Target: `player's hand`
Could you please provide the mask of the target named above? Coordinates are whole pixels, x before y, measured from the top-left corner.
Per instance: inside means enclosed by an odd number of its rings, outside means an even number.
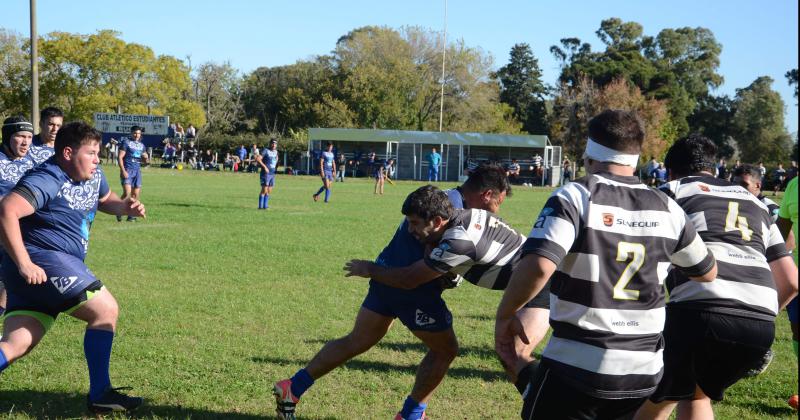
[[[124,179],[127,179],[128,177],[128,172],[125,170],[121,170],[120,173],[120,177]]]
[[[34,285],[41,284],[47,281],[47,277],[45,271],[40,267],[32,262],[27,262],[29,263],[19,265],[19,271],[20,275],[24,278],[27,283]]]
[[[141,217],[146,218],[146,210],[143,204],[139,200],[129,197],[124,200],[125,208],[125,215],[132,217]]]
[[[345,273],[346,271],[345,277],[349,277],[356,276],[360,277],[369,278],[370,277],[369,270],[370,265],[373,264],[371,261],[354,259],[346,263],[344,267]]]
[[[515,366],[519,356],[516,348],[515,339],[518,337],[524,344],[529,344],[529,340],[524,330],[522,323],[516,315],[506,318],[497,318],[495,326],[495,350],[505,366]]]

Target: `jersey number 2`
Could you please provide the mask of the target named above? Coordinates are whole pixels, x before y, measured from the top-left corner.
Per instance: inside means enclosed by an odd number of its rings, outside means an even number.
[[[635,274],[640,269],[644,262],[646,250],[643,244],[626,242],[618,242],[618,251],[616,260],[620,262],[625,262],[631,260],[624,270],[613,288],[613,298],[621,300],[638,300],[640,291],[636,290],[625,289],[630,282]]]

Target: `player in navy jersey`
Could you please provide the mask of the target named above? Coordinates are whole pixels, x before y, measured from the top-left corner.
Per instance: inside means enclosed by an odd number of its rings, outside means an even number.
[[[324,191],[324,202],[328,203],[331,192],[331,188],[336,170],[335,156],[333,152],[333,143],[327,143],[325,151],[321,153],[319,161],[319,172],[322,179],[322,187],[312,196],[314,201],[318,201],[320,193],[321,195]]]
[[[271,139],[268,147],[263,150],[256,158],[258,164],[261,168],[260,178],[261,188],[259,199],[259,209],[269,209],[268,200],[274,186],[275,177],[277,170],[278,158],[277,143],[277,139]]]
[[[319,378],[348,360],[366,351],[380,341],[397,318],[419,338],[424,342],[428,349],[421,368],[417,370],[415,385],[400,413],[400,418],[419,418],[428,398],[440,381],[458,350],[457,340],[453,331],[451,315],[441,295],[443,287],[452,287],[452,278],[448,276],[410,289],[394,288],[372,280],[369,284],[369,290],[356,319],[353,330],[346,336],[328,343],[318,352],[305,368],[301,369],[290,379],[279,381],[275,387],[279,416],[292,419],[294,407],[303,393]],[[496,165],[482,165],[476,169],[462,186],[447,192],[448,198],[454,208],[476,208],[497,212],[510,190],[504,170]],[[406,267],[422,259],[425,255],[423,245],[409,233],[408,222],[404,220],[389,243],[376,259],[376,263],[386,267]],[[547,328],[546,301],[543,308],[537,308],[524,311],[544,313],[542,325]],[[532,335],[543,334],[531,331]]]
[[[90,386],[86,403],[91,412],[102,412],[134,409],[142,403],[142,399],[124,395],[110,385],[109,363],[118,314],[118,305],[113,296],[85,265],[84,260],[88,249],[90,228],[97,210],[116,215],[145,216],[144,206],[133,198],[122,200],[111,191],[99,164],[101,133],[81,121],[65,125],[57,134],[54,156],[25,175],[0,204],[0,237],[7,252],[2,261],[2,272],[8,291],[8,305],[0,348],[0,372],[7,368],[9,364],[30,352],[40,341],[61,312],[87,322],[84,338],[84,351],[88,367]]]
[[[553,332],[538,365],[531,363],[522,368],[516,386],[523,396],[522,419],[581,419],[600,418],[613,419],[630,417],[657,385],[662,369],[661,354],[665,299],[662,285],[671,263],[698,281],[711,281],[716,273],[715,262],[686,216],[674,201],[641,183],[634,175],[644,136],[643,123],[633,112],[607,110],[590,120],[584,161],[589,175],[575,180],[553,193],[540,213],[522,249],[522,258],[513,273],[497,311],[494,347],[508,365],[519,365],[513,343],[516,337],[528,341],[516,312],[550,280],[550,322]]]
[[[2,149],[0,149],[0,198],[6,196],[24,174],[34,167],[34,161],[30,158],[29,154],[34,128],[24,117],[17,116],[4,119],[2,129]],[[6,292],[0,275],[0,319],[2,319],[6,304]],[[0,259],[2,254],[2,249],[0,249]]]
[[[119,150],[118,161],[120,169],[120,178],[123,189],[122,201],[129,197],[135,200],[139,200],[142,183],[141,164],[142,158],[145,153],[145,147],[141,140],[142,132],[142,128],[138,126],[132,126],[130,130],[130,137],[122,137]],[[128,216],[127,221],[135,221],[136,217]],[[121,216],[118,216],[116,220],[121,221]]]
[[[718,263],[718,274],[712,283],[688,282],[685,277],[673,269],[665,283],[670,295],[664,331],[664,374],[656,391],[637,413],[638,419],[667,419],[677,404],[680,418],[714,418],[711,401],[721,401],[727,388],[745,376],[749,369],[760,362],[774,340],[776,314],[797,294],[797,269],[780,233],[765,205],[745,189],[724,179],[714,177],[716,144],[702,135],[693,134],[674,142],[664,159],[672,180],[660,187],[684,209]]]
[[[40,127],[40,133],[33,138],[33,143],[29,152],[30,156],[37,165],[47,160],[55,153],[54,144],[57,132],[63,124],[64,113],[61,109],[54,107],[48,107],[41,110],[39,123]]]

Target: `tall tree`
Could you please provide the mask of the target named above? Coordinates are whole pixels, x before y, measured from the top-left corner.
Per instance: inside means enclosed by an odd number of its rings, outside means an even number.
[[[545,97],[548,91],[542,80],[542,74],[537,60],[528,44],[524,43],[515,45],[511,48],[509,63],[499,69],[495,75],[501,84],[500,101],[512,107],[514,116],[522,123],[523,130],[533,134],[542,134],[547,132],[547,117],[545,103]]]
[[[718,157],[731,159],[736,151],[735,137],[736,131],[733,127],[732,123],[735,112],[735,106],[734,101],[727,96],[717,96],[707,95],[699,100],[697,106],[692,114],[687,119],[691,132],[696,132],[700,133],[714,141],[718,149]]]
[[[784,127],[784,103],[779,94],[771,88],[774,79],[767,76],[763,76],[756,79],[752,84],[745,88],[736,90],[735,105],[736,109],[733,119],[733,125],[736,130],[736,140],[741,154],[740,158],[747,162],[757,162],[762,160],[771,163],[776,163],[786,160],[790,153],[791,147],[791,140]]]
[[[795,86],[795,90],[794,94],[795,98],[798,98],[798,90],[800,86],[798,83],[798,69],[793,69],[784,74],[787,79],[790,86],[793,85]]]
[[[200,65],[196,70],[193,82],[195,87],[196,100],[204,106],[208,131],[231,133],[236,127],[236,123],[241,119],[241,81],[237,71],[229,63],[219,64],[210,62]]]
[[[18,114],[29,115],[30,109],[30,79],[27,65],[29,56],[26,52],[26,43],[23,37],[16,33],[0,28],[0,66],[0,118],[4,119],[9,116]]]

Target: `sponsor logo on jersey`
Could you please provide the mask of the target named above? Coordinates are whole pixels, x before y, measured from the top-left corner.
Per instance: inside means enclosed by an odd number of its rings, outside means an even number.
[[[474,226],[475,229],[477,230],[481,230],[482,228],[483,227],[479,224],[477,222]]]
[[[637,220],[629,220],[617,219],[616,222],[617,225],[623,225],[632,228],[653,228],[659,226],[659,222],[655,221]]]
[[[554,211],[552,208],[548,207],[544,208],[543,208],[538,218],[533,227],[535,229],[539,228],[543,228],[547,217]]]
[[[603,216],[603,222],[605,226],[612,226],[614,221],[614,215],[611,213],[603,213],[602,218]]]
[[[698,186],[702,191],[706,192],[710,192],[710,188],[707,186],[703,184],[698,184]]]

